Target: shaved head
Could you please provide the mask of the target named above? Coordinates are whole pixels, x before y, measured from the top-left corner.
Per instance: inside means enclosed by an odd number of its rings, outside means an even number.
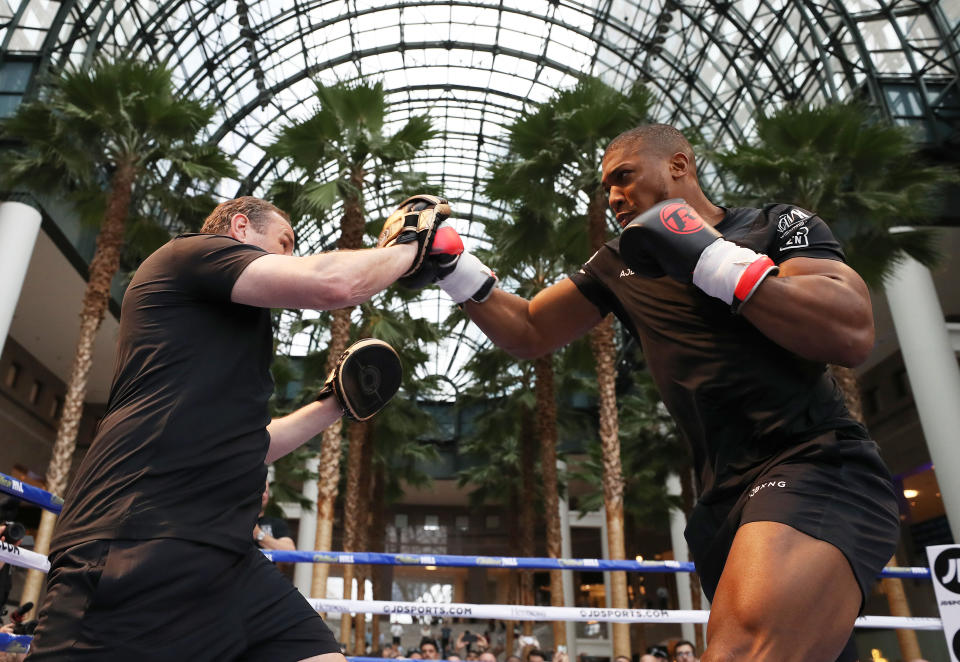
[[[679,152],[684,153],[695,169],[695,163],[693,149],[688,141],[679,130],[672,126],[664,124],[645,124],[629,130],[622,133],[612,140],[606,148],[604,156],[614,150],[623,150],[629,152],[644,152],[651,155],[665,158],[669,158]]]

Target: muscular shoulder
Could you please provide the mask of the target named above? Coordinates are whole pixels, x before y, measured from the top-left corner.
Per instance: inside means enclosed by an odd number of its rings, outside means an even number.
[[[778,264],[795,257],[809,257],[844,261],[845,257],[841,247],[826,222],[816,213],[795,205],[784,203],[771,203],[759,208],[737,207],[728,209],[727,214],[717,228],[726,238],[768,255]]]

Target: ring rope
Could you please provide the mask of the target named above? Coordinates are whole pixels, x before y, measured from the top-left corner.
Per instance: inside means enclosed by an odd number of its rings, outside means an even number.
[[[628,571],[650,573],[695,572],[694,564],[689,562],[665,561],[642,561],[587,559],[557,559],[546,557],[500,557],[445,555],[421,555],[361,552],[353,553],[337,553],[305,551],[262,550],[266,557],[275,562],[357,564],[409,566],[464,567],[499,567],[515,569],[561,569],[570,570],[584,568],[601,571]],[[48,572],[50,567],[47,556],[0,541],[0,561],[13,565]],[[880,573],[880,577],[917,578],[930,578],[929,569],[920,567],[887,567]]]
[[[654,573],[695,572],[694,564],[690,562],[669,561],[646,561],[591,559],[569,559],[546,557],[511,557],[413,554],[360,552],[347,553],[307,551],[264,550],[266,556],[276,562],[388,565],[406,566],[473,567],[524,569],[558,569],[565,570],[586,569],[602,571],[624,571]],[[888,567],[879,573],[879,577],[912,578],[930,578],[930,570],[924,567]]]
[[[50,564],[47,556],[4,542],[0,541],[0,562],[4,562],[16,566],[48,572],[50,568]]]
[[[552,607],[509,605],[446,604],[406,602],[308,599],[312,607],[321,613],[365,613],[385,615],[400,614],[504,620],[540,620],[559,621],[641,623],[707,623],[710,612],[703,610],[609,609],[604,608]],[[886,616],[860,616],[855,623],[855,628],[886,629],[942,630],[941,620],[937,618],[910,618]],[[0,632],[0,651],[16,653],[26,653],[33,637],[27,635],[11,635]],[[361,662],[374,658],[348,657],[350,661]]]
[[[602,571],[627,571],[651,573],[666,572],[695,572],[694,564],[689,562],[588,559],[558,559],[547,557],[509,557],[372,553],[368,552],[340,553],[313,551],[282,551],[264,551],[270,560],[280,562],[294,562],[383,565],[410,565],[448,567],[500,567],[522,569],[572,569],[587,568]],[[63,499],[46,491],[23,482],[0,472],[0,491],[7,493],[56,513],[62,512]],[[886,567],[878,576],[889,578],[930,578],[930,570],[924,567]],[[44,567],[39,560],[31,557],[11,557],[5,548],[0,550],[0,560],[16,565],[45,571],[49,569],[49,562]],[[20,558],[29,558],[32,565],[19,562]]]
[[[324,599],[308,599],[309,603],[320,613],[364,613],[385,615],[400,614],[424,616],[504,620],[557,621],[643,623],[707,623],[710,612],[705,610],[618,609],[585,607],[563,607],[508,605],[485,605],[458,603],[436,603]],[[881,616],[860,616],[854,626],[859,628],[941,630],[942,624],[940,618],[929,618]]]
[[[63,499],[49,492],[23,482],[5,474],[0,473],[0,491],[12,495],[30,503],[41,507],[52,512],[59,514],[63,506]]]

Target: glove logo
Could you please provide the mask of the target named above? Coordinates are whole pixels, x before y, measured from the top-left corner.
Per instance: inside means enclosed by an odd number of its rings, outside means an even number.
[[[362,368],[360,374],[359,379],[360,385],[364,393],[368,395],[376,394],[380,387],[381,379],[380,371],[375,366],[367,365]]]
[[[660,219],[664,226],[672,232],[679,234],[688,234],[696,232],[703,228],[703,222],[696,213],[690,206],[683,203],[673,203],[664,206],[660,211]]]

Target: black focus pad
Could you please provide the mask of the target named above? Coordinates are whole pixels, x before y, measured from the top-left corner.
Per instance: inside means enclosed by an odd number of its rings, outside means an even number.
[[[347,417],[355,421],[365,421],[372,417],[384,407],[399,389],[402,377],[402,367],[396,351],[388,344],[380,340],[368,338],[354,343],[343,352],[318,395],[318,400],[334,394]]]

